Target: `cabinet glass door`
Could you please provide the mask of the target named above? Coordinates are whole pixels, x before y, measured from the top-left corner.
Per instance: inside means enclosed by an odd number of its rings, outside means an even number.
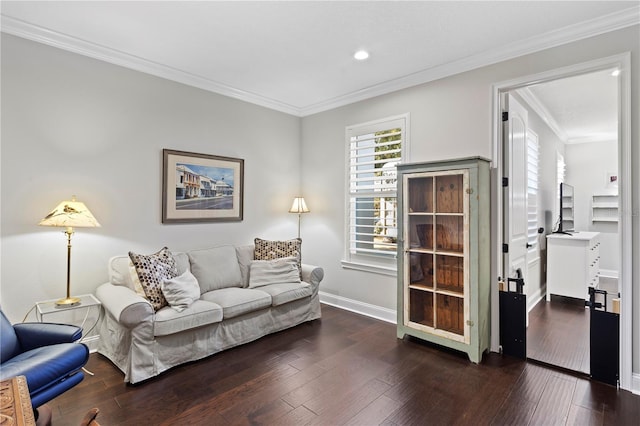
[[[445,172],[421,173],[405,176],[404,210],[406,215],[405,241],[409,243],[405,250],[405,270],[408,276],[408,284],[405,295],[405,324],[433,333],[445,335],[456,340],[465,341],[465,313],[467,309],[466,287],[467,245],[465,230],[468,228],[468,202],[465,196],[468,186],[468,173],[465,169]]]

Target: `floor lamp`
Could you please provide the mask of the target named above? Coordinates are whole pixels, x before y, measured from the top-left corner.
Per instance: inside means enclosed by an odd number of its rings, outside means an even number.
[[[73,306],[80,304],[80,299],[76,297],[71,297],[70,292],[71,246],[71,238],[74,232],[72,227],[100,227],[100,225],[84,203],[77,201],[74,196],[71,201],[63,201],[43,219],[40,221],[39,225],[43,226],[66,227],[64,233],[67,237],[67,274],[66,297],[55,302],[56,306]]]
[[[310,212],[307,206],[303,197],[295,197],[292,205],[288,213],[298,213],[298,238],[300,238],[300,232],[301,214]]]

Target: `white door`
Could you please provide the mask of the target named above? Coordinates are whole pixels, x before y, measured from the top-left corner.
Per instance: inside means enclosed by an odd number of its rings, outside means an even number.
[[[505,255],[503,273],[505,277],[516,278],[519,270],[525,282],[524,292],[527,293],[528,271],[527,253],[528,249],[527,202],[527,143],[528,111],[509,93],[505,98],[506,120],[503,120],[503,134],[505,170],[508,183],[503,192],[504,202],[504,235],[503,242],[508,245]]]

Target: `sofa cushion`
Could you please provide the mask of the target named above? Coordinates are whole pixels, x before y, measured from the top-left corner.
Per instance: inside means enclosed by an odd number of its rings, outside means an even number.
[[[174,258],[178,275],[181,275],[187,271],[190,271],[190,265],[189,258],[187,254],[182,252],[172,253],[173,258]]]
[[[213,290],[231,287],[242,287],[242,281],[240,268],[238,264],[235,247],[231,246],[221,246],[212,248],[199,250],[195,250],[188,252],[191,267],[191,271],[197,279],[201,289],[202,294]]]
[[[187,270],[182,274],[172,279],[164,280],[161,284],[161,289],[164,296],[170,306],[177,311],[180,312],[191,305],[194,301],[199,299],[200,295],[200,288],[196,278]]]
[[[284,283],[272,284],[260,287],[260,290],[270,294],[272,299],[272,306],[277,306],[285,304],[289,302],[311,296],[312,292],[312,288],[310,284],[303,282],[296,283]]]
[[[146,297],[144,290],[141,285],[134,266],[128,255],[113,256],[109,259],[108,266],[109,279],[110,283],[114,285],[127,287],[143,297]],[[172,257],[175,259],[178,275],[182,274],[190,268],[189,259],[186,253],[177,252],[179,253],[172,253]]]
[[[245,245],[236,247],[236,251],[238,262],[241,272],[242,282],[242,286],[246,288],[249,284],[249,272],[251,264],[254,259],[254,245]]]
[[[272,302],[271,297],[268,293],[255,289],[233,288],[225,288],[202,294],[201,299],[212,302],[221,306],[223,310],[223,318],[226,319],[242,315],[246,313],[269,307]]]
[[[259,287],[271,284],[286,283],[300,283],[300,272],[297,266],[297,260],[294,256],[271,260],[255,260],[251,263],[249,279],[249,288]]]
[[[270,260],[289,257],[295,257],[297,261],[298,270],[301,271],[301,244],[302,240],[299,238],[282,241],[275,241],[263,240],[259,238],[254,238],[254,260]]]
[[[202,300],[197,300],[187,308],[180,312],[177,311],[168,306],[163,308],[156,312],[154,324],[154,336],[163,336],[198,327],[222,321],[223,315],[222,307],[214,303]]]
[[[148,255],[138,254],[130,251],[129,256],[136,270],[139,279],[147,298],[156,311],[165,306],[167,306],[167,302],[161,290],[161,283],[166,279],[170,279],[177,276],[177,270],[175,265],[175,261],[167,247],[165,247],[155,253]]]
[[[146,296],[138,278],[137,273],[129,256],[120,255],[122,256],[113,256],[109,261],[109,280],[113,285],[120,286],[124,286],[132,290],[142,297],[146,297]]]

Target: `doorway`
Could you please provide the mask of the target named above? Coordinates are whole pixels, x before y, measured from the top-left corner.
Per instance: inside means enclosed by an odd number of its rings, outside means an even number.
[[[616,188],[613,183],[630,176],[628,121],[628,107],[623,88],[628,86],[628,75],[610,76],[613,69],[628,70],[628,54],[579,65],[494,86],[494,95],[499,107],[494,113],[496,124],[494,128],[495,157],[498,161],[496,185],[500,194],[503,190],[499,184],[506,175],[512,182],[510,167],[512,160],[508,147],[501,146],[501,115],[513,98],[523,104],[537,129],[530,129],[538,137],[540,170],[537,193],[511,194],[503,199],[496,196],[497,213],[494,223],[506,231],[514,220],[514,215],[524,212],[524,217],[519,219],[527,229],[526,249],[532,252],[532,258],[539,258],[538,266],[520,267],[524,271],[528,310],[528,357],[563,368],[588,373],[588,311],[581,300],[576,301],[553,297],[547,302],[547,235],[557,229],[560,204],[558,190],[559,182],[573,180],[582,186],[576,197],[575,218],[578,230],[606,234],[606,260],[600,268],[602,285],[612,293],[621,292],[623,306],[630,306],[630,300],[625,300],[624,294],[630,294],[630,240],[625,236],[629,221],[620,205],[630,205],[630,192],[628,186],[623,184]],[[615,92],[614,111],[616,132],[605,151],[613,156],[613,166],[609,163],[597,173],[582,160],[589,157],[594,158],[594,148],[599,141],[567,136],[562,134],[562,129],[555,129],[548,110],[555,110],[559,105],[544,108],[544,94],[566,83],[606,74],[614,83]],[[599,223],[594,209],[597,195],[605,190],[618,196],[619,210],[613,213],[615,220]],[[513,276],[515,264],[527,265],[526,256],[516,262],[508,256],[497,256],[495,271],[504,276]],[[629,386],[631,353],[621,350],[621,386]],[[631,338],[629,317],[624,315],[624,308],[621,317],[621,342]],[[512,242],[508,232],[502,232],[502,237],[494,250],[500,253],[503,243]],[[598,174],[602,175],[597,188],[593,184],[585,185],[585,175],[595,178]],[[559,149],[549,148],[549,137],[548,133],[554,133]],[[529,209],[526,202],[530,198],[535,209]],[[524,208],[512,200],[525,200]],[[527,146],[523,141],[519,154]],[[541,130],[540,121],[547,129]],[[583,91],[590,92],[592,88],[588,87]],[[524,170],[525,178],[531,178]],[[570,97],[557,98],[565,101]],[[521,159],[513,164],[523,163]]]

